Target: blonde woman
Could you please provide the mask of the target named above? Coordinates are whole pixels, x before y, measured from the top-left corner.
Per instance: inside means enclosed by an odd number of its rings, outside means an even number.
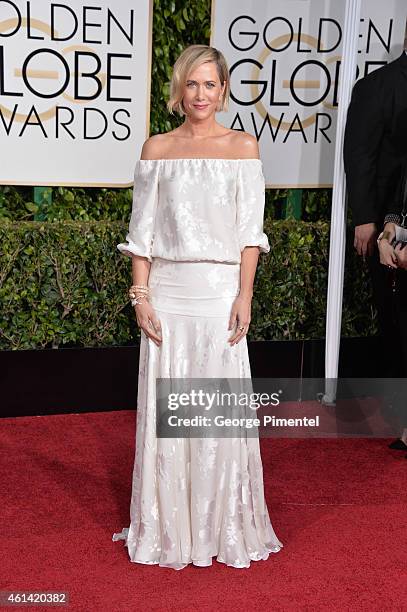
[[[183,51],[174,65],[168,109],[185,117],[183,124],[170,132],[153,136],[144,143],[140,160],[136,164],[132,215],[125,243],[117,245],[119,250],[132,258],[132,297],[141,336],[137,416],[136,451],[130,512],[131,525],[112,537],[114,541],[124,538],[131,561],[179,569],[191,564],[202,567],[210,566],[214,558],[232,567],[247,568],[252,560],[265,560],[283,547],[272,527],[264,496],[263,472],[258,437],[164,438],[156,436],[156,379],[199,379],[251,378],[246,336],[249,329],[254,280],[259,253],[270,251],[267,237],[263,232],[264,180],[257,142],[251,135],[223,127],[215,118],[216,111],[227,110],[229,91],[229,72],[224,56],[212,46],[192,45]]]

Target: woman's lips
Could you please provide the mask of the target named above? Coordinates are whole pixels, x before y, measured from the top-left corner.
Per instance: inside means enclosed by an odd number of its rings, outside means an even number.
[[[202,105],[194,104],[194,107],[198,109],[203,109],[207,108],[208,105]]]

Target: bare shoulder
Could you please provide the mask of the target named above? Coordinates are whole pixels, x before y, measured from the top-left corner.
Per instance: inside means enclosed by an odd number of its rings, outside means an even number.
[[[160,159],[165,156],[165,152],[168,145],[168,134],[158,134],[150,137],[144,142],[140,158],[146,160],[153,160]]]
[[[242,131],[236,131],[232,138],[234,149],[239,151],[239,158],[245,159],[246,158],[260,158],[259,149],[258,143],[256,138],[252,135],[246,132]]]

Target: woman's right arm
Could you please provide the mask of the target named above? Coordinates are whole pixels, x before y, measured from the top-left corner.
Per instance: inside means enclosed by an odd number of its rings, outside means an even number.
[[[136,315],[137,323],[144,332],[157,346],[161,346],[162,340],[162,332],[160,322],[152,306],[147,298],[143,298],[140,302],[134,306]],[[132,284],[137,285],[148,286],[148,282],[151,264],[146,258],[135,255],[132,255]]]
[[[157,167],[152,163],[142,168],[137,164],[135,175],[136,180],[133,192],[133,203],[128,235],[126,237],[128,243],[118,245],[119,250],[125,254],[131,256],[132,262],[132,285],[140,285],[148,288],[151,263],[151,248],[153,236],[153,229],[156,205],[157,201],[158,173]],[[134,307],[138,325],[149,338],[159,347],[162,342],[160,322],[145,292],[135,290],[136,297],[144,295]],[[140,160],[157,160],[160,156],[159,148],[161,139],[157,135],[147,139],[142,148]]]
[[[154,310],[147,297],[142,299],[139,304],[134,305],[138,326],[143,330],[147,337],[151,338],[158,347],[162,342],[162,332],[160,322]],[[147,258],[140,256],[132,255],[132,284],[137,285],[148,286],[151,263]],[[145,160],[156,159],[160,157],[160,137],[154,136],[149,138],[144,142],[141,153],[140,159]]]

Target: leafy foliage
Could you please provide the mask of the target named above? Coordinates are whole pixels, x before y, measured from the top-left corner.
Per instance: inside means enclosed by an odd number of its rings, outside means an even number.
[[[3,252],[0,262],[0,349],[56,348],[62,346],[100,346],[117,343],[124,343],[137,332],[126,293],[128,284],[128,269],[121,256],[115,257],[115,245],[123,235],[123,223],[111,222],[91,222],[66,221],[51,223],[32,222],[0,223],[0,236]]]
[[[256,291],[253,301],[253,316],[255,323],[251,330],[251,338],[256,340],[267,339],[288,339],[323,338],[325,335],[329,248],[329,225],[326,221],[308,222],[301,222],[293,220],[275,221],[268,219],[265,223],[265,230],[269,237],[271,252],[265,256],[261,256],[256,276]],[[366,270],[360,267],[360,260],[355,253],[349,235],[347,243],[346,268],[344,293],[342,335],[347,336],[370,335],[376,333],[376,314],[372,304],[372,299],[368,274]]]
[[[11,223],[3,221],[0,225],[0,239],[3,253],[0,259],[0,349],[58,348],[64,346],[103,346],[136,342],[139,333],[132,308],[128,301],[127,290],[131,276],[130,259],[117,252],[116,244],[122,241],[126,228],[126,223],[110,221],[90,222],[72,221]],[[256,278],[249,340],[313,338],[324,336],[325,321],[329,228],[327,222],[269,221],[264,225],[272,247],[270,254],[261,255]],[[375,322],[372,309],[366,310],[367,276],[360,272],[359,263],[350,250],[344,312],[344,336],[375,332]]]

